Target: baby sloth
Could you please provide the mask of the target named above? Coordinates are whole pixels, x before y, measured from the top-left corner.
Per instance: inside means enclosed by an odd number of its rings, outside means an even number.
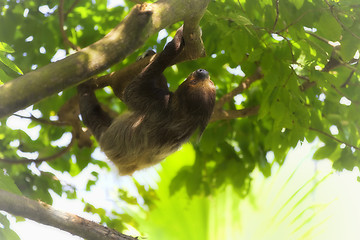
[[[78,86],[80,109],[84,124],[92,131],[102,150],[106,155],[118,168],[121,175],[131,175],[134,171],[154,165],[178,149],[184,142],[188,141],[192,134],[198,129],[200,136],[207,125],[212,113],[215,102],[215,87],[206,70],[199,69],[190,74],[175,92],[170,92],[167,85],[167,81],[162,73],[182,50],[185,44],[182,35],[182,28],[180,28],[172,41],[168,43],[162,52],[157,56],[153,62],[149,63],[135,79],[125,88],[123,100],[128,107],[130,111],[113,119],[101,108],[92,89],[85,84]]]

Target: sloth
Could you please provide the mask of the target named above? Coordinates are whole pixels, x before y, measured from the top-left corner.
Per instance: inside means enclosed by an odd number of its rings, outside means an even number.
[[[86,83],[80,84],[78,88],[80,111],[84,124],[90,129],[98,142],[101,149],[106,155],[118,168],[120,175],[132,175],[134,171],[149,167],[159,162],[175,151],[197,131],[200,137],[207,125],[212,114],[215,102],[215,84],[210,80],[209,73],[203,69],[199,69],[191,73],[183,83],[173,92],[169,91],[166,79],[163,72],[185,47],[182,26],[177,32],[173,40],[166,45],[163,51],[138,74],[124,90],[123,102],[127,105],[129,112],[113,118],[101,108],[92,88]]]

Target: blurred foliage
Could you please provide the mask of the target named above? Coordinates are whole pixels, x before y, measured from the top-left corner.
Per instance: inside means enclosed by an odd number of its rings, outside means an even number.
[[[288,161],[280,168],[278,163],[273,167],[272,176],[265,178],[257,168],[252,174],[254,178],[251,189],[246,198],[241,198],[232,184],[227,184],[213,192],[212,196],[189,196],[184,188],[173,195],[169,196],[170,181],[162,180],[156,190],[159,199],[154,203],[158,206],[153,211],[133,214],[135,219],[139,222],[139,227],[144,233],[144,239],[206,240],[229,239],[279,240],[292,239],[306,240],[329,239],[339,239],[328,237],[335,232],[342,231],[347,221],[343,224],[335,222],[337,228],[329,229],[332,225],[329,220],[336,216],[331,208],[334,203],[334,199],[338,197],[339,192],[328,192],[325,199],[321,199],[316,193],[327,190],[334,187],[332,180],[338,180],[336,175],[330,175],[332,169],[308,171],[315,166],[311,159],[314,150],[309,149],[310,153],[301,153],[299,149],[294,151],[287,157]],[[161,179],[170,179],[180,171],[182,166],[191,166],[192,162],[182,163],[174,161],[167,161],[162,165],[163,169],[159,172]],[[176,153],[168,159],[174,160],[181,154]],[[191,146],[186,146],[184,152],[192,152]],[[351,236],[357,233],[357,227],[351,229]],[[303,158],[295,158],[299,155],[303,155]]]
[[[257,167],[265,177],[271,176],[271,168],[274,163],[282,164],[290,148],[305,140],[311,142],[318,137],[324,144],[314,154],[315,159],[330,158],[336,170],[349,169],[360,166],[359,142],[360,104],[359,84],[360,10],[358,0],[331,0],[323,1],[301,0],[282,1],[270,0],[212,0],[201,22],[202,34],[208,57],[194,61],[182,63],[165,71],[171,89],[175,89],[188,74],[198,68],[207,68],[217,87],[217,99],[235,88],[244,80],[244,76],[252,76],[260,66],[264,77],[224,106],[228,110],[236,110],[259,105],[260,109],[257,115],[245,118],[219,121],[210,124],[198,144],[194,138],[192,153],[182,150],[166,161],[186,161],[191,157],[192,163],[183,167],[172,176],[162,176],[161,181],[169,181],[169,194],[176,194],[184,189],[190,197],[211,196],[224,186],[230,184],[233,191],[241,198],[251,191],[252,173]],[[48,64],[62,54],[69,54],[73,52],[64,42],[61,36],[58,12],[58,1],[38,0],[0,0],[0,84],[7,83],[18,76]],[[26,118],[14,116],[0,120],[0,159],[39,158],[55,154],[67,146],[72,127],[53,124],[61,107],[76,94],[75,89],[68,89],[18,113]],[[77,197],[77,189],[65,184],[55,176],[58,172],[76,177],[89,167],[97,166],[106,172],[109,168],[105,162],[96,158],[94,151],[97,146],[95,141],[91,148],[79,148],[76,143],[63,155],[46,163],[14,164],[0,162],[0,166],[25,196],[52,204],[51,192],[72,199]],[[91,1],[64,1],[65,21],[65,31],[70,41],[80,47],[85,47],[100,39],[124,18],[135,3],[126,0],[124,6],[108,7],[106,0]],[[162,50],[167,40],[167,35],[172,36],[181,23],[177,23],[160,34],[149,37],[145,45],[103,74],[120,69],[133,62],[148,49]],[[102,222],[121,231],[126,228],[125,223],[134,226],[134,221],[122,212],[112,212],[86,203],[85,211],[98,214]],[[96,94],[100,101],[116,111],[122,112],[126,107],[106,88]],[[149,210],[155,208],[156,193],[136,182],[135,186]],[[99,179],[96,170],[86,185],[86,191],[90,191]],[[121,190],[118,197],[128,204],[140,204]],[[0,222],[4,227],[7,223],[0,214]],[[268,159],[273,154],[274,160]]]

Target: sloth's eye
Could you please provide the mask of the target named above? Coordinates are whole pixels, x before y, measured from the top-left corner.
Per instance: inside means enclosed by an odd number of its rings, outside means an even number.
[[[191,79],[190,84],[195,85],[197,82],[197,80],[192,80]]]

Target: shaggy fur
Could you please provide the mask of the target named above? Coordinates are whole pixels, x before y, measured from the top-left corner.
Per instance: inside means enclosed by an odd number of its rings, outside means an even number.
[[[182,37],[182,28],[180,28],[171,42],[167,44],[165,48],[154,61],[149,64],[126,88],[124,94],[124,101],[130,112],[113,119],[101,108],[92,90],[84,84],[79,86],[80,106],[81,113],[84,123],[92,132],[98,141],[102,150],[107,156],[118,167],[120,175],[131,175],[134,171],[154,165],[179,148],[184,142],[188,141],[192,134],[197,130],[202,133],[207,125],[212,113],[215,102],[215,87],[206,70],[199,69],[190,74],[174,93],[169,91],[166,79],[162,73],[173,59],[181,52],[185,43]]]

